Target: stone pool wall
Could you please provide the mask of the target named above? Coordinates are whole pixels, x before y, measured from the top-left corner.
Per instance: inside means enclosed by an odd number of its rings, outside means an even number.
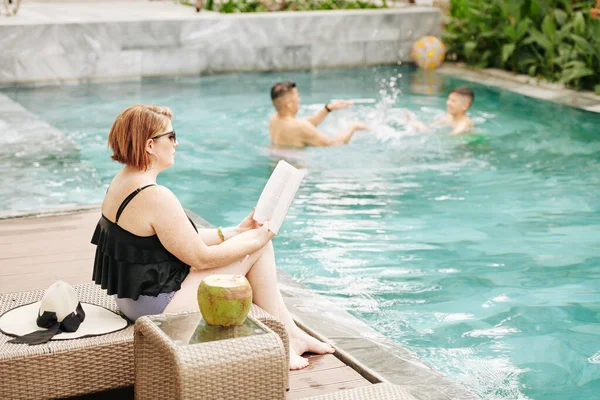
[[[17,84],[59,84],[64,82],[180,75],[242,71],[264,71],[377,65],[408,61],[411,44],[422,35],[440,35],[440,13],[438,9],[423,7],[406,7],[383,10],[364,10],[296,12],[242,14],[195,13],[191,7],[180,6],[175,13],[142,14],[138,18],[130,16],[122,20],[108,9],[97,7],[97,19],[92,12],[84,18],[69,14],[69,8],[54,18],[50,15],[30,14],[25,7],[17,17],[0,19],[0,85],[7,86]]]

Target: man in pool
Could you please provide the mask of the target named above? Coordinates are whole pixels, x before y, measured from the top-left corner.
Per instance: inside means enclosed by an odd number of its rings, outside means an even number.
[[[466,113],[473,103],[474,99],[474,93],[469,87],[459,87],[452,90],[448,97],[446,104],[447,108],[447,114],[440,118],[432,122],[429,126],[417,120],[411,112],[405,110],[405,115],[410,125],[421,132],[429,131],[429,127],[446,126],[452,128],[451,135],[456,135],[465,133],[475,125],[473,123]]]
[[[307,119],[300,119],[296,117],[299,109],[300,99],[298,91],[294,82],[278,82],[271,89],[271,98],[277,113],[271,117],[269,127],[271,144],[278,147],[332,146],[347,144],[357,130],[370,130],[363,122],[355,122],[332,138],[321,132],[316,128],[326,117],[332,111],[348,107],[353,102],[340,100],[331,102],[315,114]]]

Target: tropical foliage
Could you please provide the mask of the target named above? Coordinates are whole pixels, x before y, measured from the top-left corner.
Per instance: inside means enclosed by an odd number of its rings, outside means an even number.
[[[448,47],[449,57],[480,67],[504,68],[519,73],[527,74],[554,82],[561,82],[574,88],[591,89],[600,94],[600,19],[594,19],[589,10],[594,6],[590,0],[452,0],[450,10],[450,20],[444,34],[444,40]]]

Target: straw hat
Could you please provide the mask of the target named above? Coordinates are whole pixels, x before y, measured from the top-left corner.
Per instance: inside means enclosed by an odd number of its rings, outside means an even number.
[[[128,326],[127,320],[121,316],[107,309],[97,305],[86,303],[80,303],[73,287],[62,281],[57,281],[47,289],[41,301],[11,309],[0,316],[0,331],[6,335],[15,336],[9,343],[26,344],[32,345],[45,343],[51,340],[65,340],[105,334],[121,330]]]

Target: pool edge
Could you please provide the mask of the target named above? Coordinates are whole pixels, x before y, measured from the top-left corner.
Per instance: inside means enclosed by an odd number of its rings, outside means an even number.
[[[460,63],[446,63],[437,70],[440,74],[453,76],[463,80],[477,83],[534,98],[553,102],[593,113],[600,113],[600,97],[593,92],[589,91],[578,91],[566,88],[564,85],[542,81],[532,77],[525,75],[516,74],[511,72],[493,68],[483,69],[478,69],[464,65]]]

